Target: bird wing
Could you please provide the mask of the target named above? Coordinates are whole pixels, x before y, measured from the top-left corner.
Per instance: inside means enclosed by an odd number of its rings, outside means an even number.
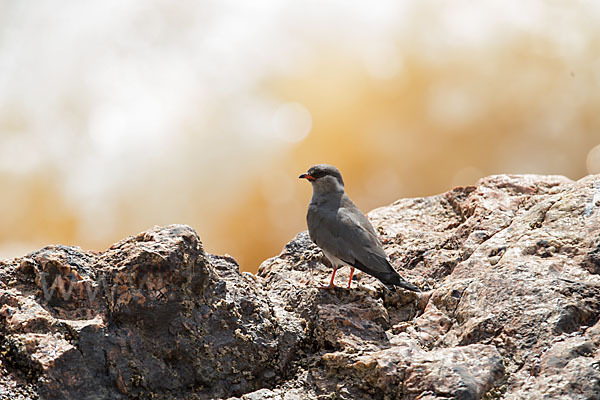
[[[381,246],[374,229],[364,214],[344,195],[344,199],[340,202],[338,207],[328,207],[325,203],[319,206],[313,205],[309,206],[307,221],[311,239],[320,247],[346,263],[377,277],[381,275],[396,274],[387,260],[387,256]]]

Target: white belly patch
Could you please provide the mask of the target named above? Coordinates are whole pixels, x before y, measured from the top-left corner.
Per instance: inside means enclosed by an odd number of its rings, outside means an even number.
[[[322,249],[322,250],[325,255],[335,267],[340,267],[347,264],[346,263],[346,262],[334,256],[328,252]]]

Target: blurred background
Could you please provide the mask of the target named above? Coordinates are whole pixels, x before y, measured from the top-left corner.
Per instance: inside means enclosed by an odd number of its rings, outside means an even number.
[[[344,175],[347,191],[364,212],[401,198],[436,194],[495,173],[561,174],[573,179],[600,172],[600,1],[490,1],[174,1],[44,1],[0,0],[0,258],[19,256],[53,242],[101,250],[120,239],[159,224],[184,223],[195,227],[209,252],[232,254],[246,271],[255,271],[261,261],[276,254],[297,233],[305,229],[305,212],[312,192],[309,184],[296,178],[314,163],[326,162],[338,166]]]

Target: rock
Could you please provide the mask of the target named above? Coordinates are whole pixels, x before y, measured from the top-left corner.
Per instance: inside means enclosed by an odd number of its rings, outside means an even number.
[[[600,176],[589,176],[575,183],[563,177],[498,175],[482,179],[476,186],[456,188],[446,194],[418,199],[403,199],[369,214],[394,265],[404,277],[427,291],[421,295],[384,286],[378,280],[358,271],[350,289],[320,290],[315,287],[326,282],[331,271],[321,253],[304,232],[287,244],[280,255],[263,262],[257,275],[241,273],[232,257],[206,254],[194,230],[183,225],[157,227],[117,243],[105,252],[97,253],[66,246],[50,246],[22,258],[0,261],[0,399],[115,399],[138,398],[169,399],[456,399],[522,399],[565,398],[589,399],[600,398],[600,205],[593,201],[599,196]],[[348,268],[338,271],[340,283],[348,276]]]
[[[199,398],[214,398],[242,394],[270,385],[283,377],[298,339],[276,320],[268,299],[254,279],[238,272],[238,266],[230,259],[205,254],[197,236],[191,228],[182,225],[155,229],[119,242],[103,253],[84,252],[77,248],[61,246],[48,247],[21,259],[5,261],[0,265],[3,277],[17,277],[17,282],[0,291],[0,317],[2,321],[2,363],[16,381],[22,380],[35,389],[41,398],[116,399],[132,397],[185,398],[192,392]]]
[[[570,398],[591,399],[598,398],[600,394],[600,321],[583,332],[577,334],[557,337],[552,345],[537,357],[529,370],[525,370],[516,376],[515,380],[518,384],[518,390],[506,397],[511,399],[526,398]]]

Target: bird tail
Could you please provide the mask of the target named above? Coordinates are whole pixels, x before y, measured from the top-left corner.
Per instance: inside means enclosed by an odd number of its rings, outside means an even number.
[[[389,283],[395,286],[398,286],[404,289],[416,292],[421,292],[421,291],[418,287],[403,279],[399,274],[395,274],[395,276],[391,279],[390,279]]]
[[[418,292],[422,292],[419,288],[403,279],[396,271],[390,263],[389,260],[381,258],[380,260],[382,264],[384,263],[386,271],[382,272],[380,267],[379,271],[373,269],[367,268],[364,264],[357,260],[355,260],[353,266],[364,272],[375,277],[385,284],[388,285],[398,286],[411,291]]]
[[[421,290],[416,286],[407,281],[400,276],[391,265],[388,259],[388,264],[390,268],[393,272],[389,274],[387,278],[384,282],[396,286],[398,286],[404,289],[416,292],[421,292]]]

